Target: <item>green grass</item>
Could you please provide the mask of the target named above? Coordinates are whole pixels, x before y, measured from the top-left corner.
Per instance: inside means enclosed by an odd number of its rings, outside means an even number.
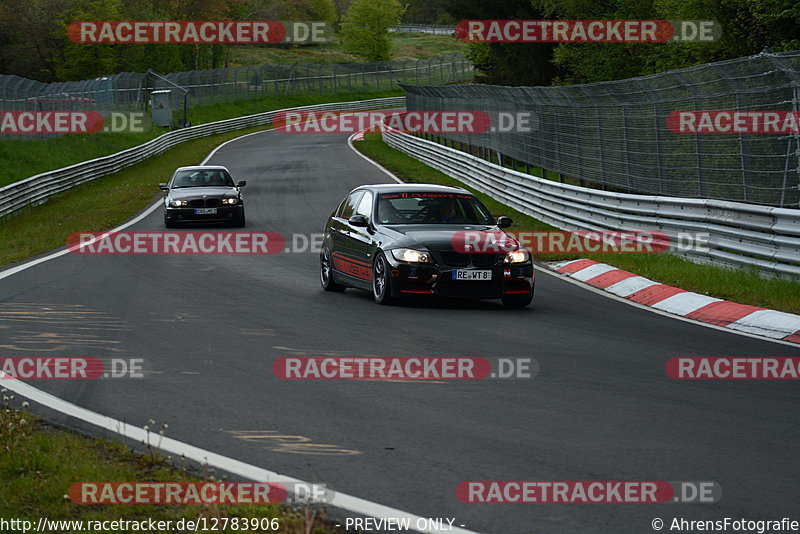
[[[556,254],[537,254],[537,261],[550,261],[581,258],[585,257],[621,268],[662,283],[676,286],[691,291],[741,303],[800,314],[800,283],[786,279],[764,278],[753,270],[740,270],[696,264],[670,254],[587,254],[578,255]],[[473,192],[496,215],[508,215],[515,221],[511,231],[532,231],[555,230],[555,228],[528,215],[519,212],[485,195],[409,156],[385,144],[379,134],[367,134],[364,140],[353,144],[359,151],[378,162],[407,182],[428,183],[465,187]]]
[[[143,133],[107,133],[66,135],[51,139],[0,139],[0,166],[3,170],[0,180],[1,187],[37,174],[117,152],[145,142],[167,132],[165,128],[153,127]],[[214,104],[189,109],[189,121],[195,125],[278,109],[328,102],[347,101],[403,95],[401,90],[390,91],[354,93],[334,95],[305,95],[271,96],[258,99]]]
[[[100,178],[77,187],[51,199],[45,204],[24,210],[0,221],[0,265],[13,263],[64,245],[69,234],[76,232],[96,232],[110,229],[124,222],[153,202],[162,194],[157,183],[168,181],[175,169],[181,166],[198,164],[213,148],[223,142],[248,133],[269,128],[262,126],[220,134],[186,142],[115,174]]]
[[[155,451],[159,436],[154,432],[152,441],[137,453],[120,442],[88,438],[75,433],[50,427],[33,418],[24,406],[15,406],[10,394],[3,390],[4,401],[0,405],[0,492],[0,518],[32,520],[34,527],[40,517],[56,520],[145,520],[149,518],[164,520],[194,519],[201,517],[277,518],[281,526],[279,532],[327,534],[337,531],[324,519],[307,520],[303,511],[284,505],[77,505],[66,497],[71,485],[78,482],[195,482],[212,480],[212,470],[192,469]]]
[[[270,45],[238,46],[232,47],[229,60],[231,66],[242,66],[270,64],[311,63],[358,63],[364,60],[351,54],[344,52],[339,42],[335,40],[330,42],[313,45],[304,45],[287,48]],[[392,34],[393,60],[401,60],[424,59],[452,53],[464,52],[466,44],[453,36],[416,34]]]

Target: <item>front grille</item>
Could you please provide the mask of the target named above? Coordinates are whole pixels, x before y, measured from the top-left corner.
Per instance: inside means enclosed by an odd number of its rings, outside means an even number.
[[[469,265],[470,259],[470,254],[460,253],[452,251],[448,251],[444,252],[441,252],[442,259],[445,264],[449,266],[458,267],[464,267]]]
[[[494,265],[504,257],[502,255],[494,254],[472,254],[472,262],[475,267],[490,267]]]
[[[189,201],[189,206],[194,208],[211,207],[220,207],[221,203],[220,199],[216,198],[210,198],[206,199],[195,199]]]
[[[471,264],[476,267],[489,267],[494,266],[497,262],[502,260],[503,255],[485,253],[474,253],[470,254],[451,251],[440,252],[442,262],[446,265],[452,267],[467,267]]]

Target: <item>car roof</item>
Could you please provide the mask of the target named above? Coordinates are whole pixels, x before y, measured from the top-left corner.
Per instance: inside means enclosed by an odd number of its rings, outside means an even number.
[[[409,184],[387,183],[385,184],[371,184],[359,186],[353,190],[369,190],[378,193],[411,192],[430,193],[459,193],[473,195],[467,190],[460,187],[446,186],[435,184],[423,184],[413,183]]]
[[[180,167],[176,169],[176,173],[178,171],[190,170],[188,171],[195,170],[222,170],[229,171],[226,167],[219,165],[200,165],[198,166],[190,166]]]

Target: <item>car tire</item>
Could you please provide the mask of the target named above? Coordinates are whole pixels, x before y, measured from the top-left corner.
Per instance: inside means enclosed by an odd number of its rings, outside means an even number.
[[[379,252],[376,256],[373,266],[373,296],[376,303],[382,305],[386,305],[392,303],[390,273],[390,267],[383,252]]]
[[[164,224],[167,229],[176,228],[177,225],[174,222],[170,221],[165,217],[164,222]]]
[[[345,290],[345,286],[335,283],[333,279],[333,269],[330,251],[329,247],[324,246],[320,253],[320,280],[323,290],[331,292],[341,292]]]
[[[241,227],[245,227],[246,223],[244,212],[243,211],[241,218],[238,220],[234,222],[233,226],[241,228]]]
[[[534,295],[534,291],[532,288],[531,292],[525,295],[510,295],[502,297],[502,301],[505,306],[509,308],[518,308],[516,309],[527,307],[531,304]]]

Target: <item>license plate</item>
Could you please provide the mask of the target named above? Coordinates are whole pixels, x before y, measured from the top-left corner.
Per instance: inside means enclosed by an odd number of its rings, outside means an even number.
[[[199,208],[194,210],[194,213],[198,215],[216,214],[217,212],[217,208]]]
[[[452,275],[454,280],[492,280],[492,270],[454,270]]]

